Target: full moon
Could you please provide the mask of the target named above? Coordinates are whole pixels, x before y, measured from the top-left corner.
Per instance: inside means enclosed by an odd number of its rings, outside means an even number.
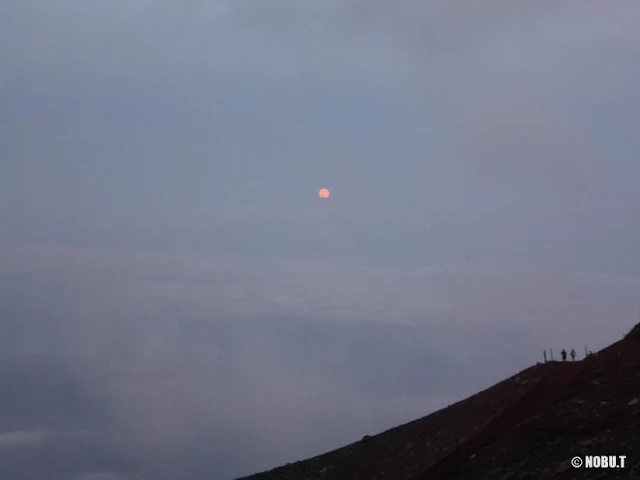
[[[328,189],[324,188],[323,188],[319,190],[318,195],[319,198],[325,199],[330,197],[330,192]]]

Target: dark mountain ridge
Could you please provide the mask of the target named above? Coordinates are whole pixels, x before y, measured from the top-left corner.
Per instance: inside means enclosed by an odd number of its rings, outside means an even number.
[[[549,362],[532,366],[509,378],[464,400],[424,417],[327,453],[237,480],[355,480],[520,479],[573,478],[640,479],[640,352],[640,322],[621,340],[577,362]],[[626,456],[624,468],[604,469],[574,468],[570,462],[574,456],[603,455]]]

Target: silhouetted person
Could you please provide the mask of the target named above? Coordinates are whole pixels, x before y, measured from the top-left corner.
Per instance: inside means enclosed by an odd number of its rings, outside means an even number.
[[[570,353],[572,360],[573,361],[575,361],[576,353],[575,349],[572,349]]]
[[[561,352],[562,360],[565,361],[566,361],[567,355],[567,353],[565,349],[564,348]]]

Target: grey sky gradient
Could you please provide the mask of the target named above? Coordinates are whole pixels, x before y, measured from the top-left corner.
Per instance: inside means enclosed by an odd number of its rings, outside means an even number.
[[[0,388],[42,393],[41,403],[0,405],[0,414],[12,427],[0,432],[0,468],[11,468],[9,448],[44,457],[85,435],[110,455],[83,467],[58,464],[75,480],[160,478],[156,469],[174,477],[185,470],[194,478],[228,479],[321,453],[445,406],[539,360],[543,348],[600,348],[620,338],[637,319],[640,283],[639,229],[640,139],[640,3],[633,1],[332,1],[33,1],[0,3],[0,335],[3,367]],[[75,416],[63,407],[78,398],[93,398]],[[53,397],[41,378],[59,378]],[[315,197],[321,187],[332,189],[329,201]]]

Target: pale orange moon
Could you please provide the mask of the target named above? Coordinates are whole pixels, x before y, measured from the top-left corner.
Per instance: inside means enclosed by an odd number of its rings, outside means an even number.
[[[324,188],[323,188],[319,190],[318,195],[319,198],[325,199],[330,197],[330,192],[328,189]]]

